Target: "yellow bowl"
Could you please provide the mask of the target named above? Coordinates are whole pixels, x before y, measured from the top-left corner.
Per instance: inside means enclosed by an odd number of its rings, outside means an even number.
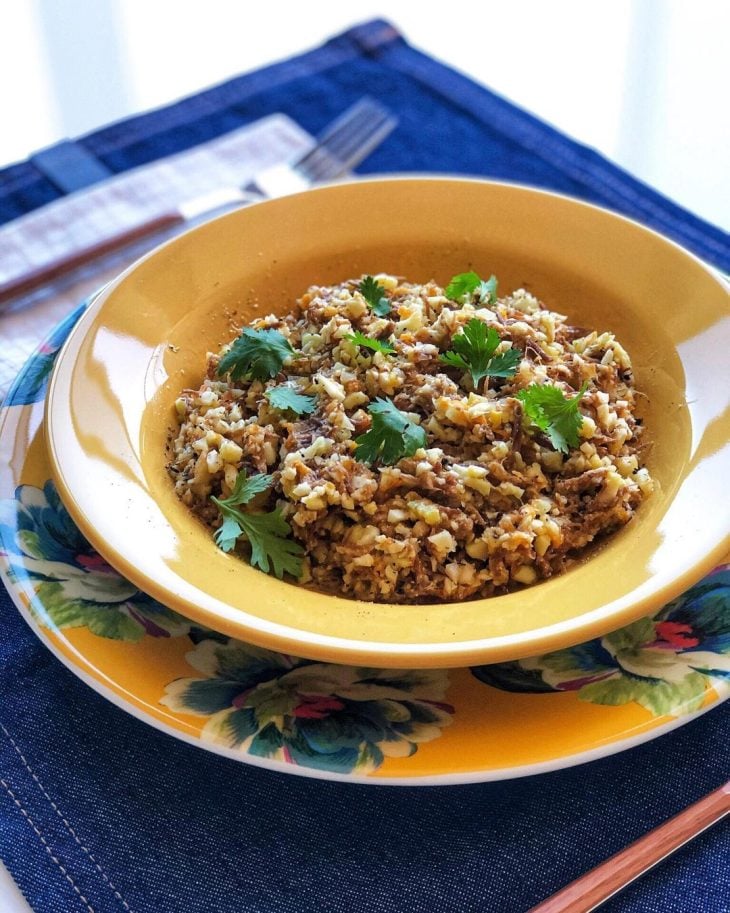
[[[47,434],[56,482],[66,506],[86,536],[111,565],[156,599],[200,623],[258,645],[313,658],[381,667],[451,667],[531,656],[590,639],[653,612],[707,573],[729,550],[727,486],[730,482],[730,312],[727,289],[718,275],[672,242],[622,217],[557,195],[512,185],[444,178],[398,178],[339,185],[245,208],[210,222],[162,246],[121,275],[84,315],[58,359],[47,402]],[[647,462],[658,488],[630,524],[566,574],[508,595],[461,603],[416,606],[373,604],[319,594],[269,576],[217,548],[210,533],[176,497],[165,469],[167,433],[174,422],[173,402],[183,387],[200,385],[206,354],[232,338],[234,329],[258,314],[285,312],[307,287],[381,271],[445,283],[453,274],[471,269],[498,276],[502,291],[525,286],[577,325],[614,331],[633,357],[637,387],[646,393]]]

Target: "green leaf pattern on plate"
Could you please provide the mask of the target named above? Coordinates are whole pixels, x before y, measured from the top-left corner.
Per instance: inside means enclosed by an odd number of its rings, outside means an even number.
[[[192,626],[189,621],[148,596],[116,572],[91,546],[72,521],[61,501],[52,482],[48,481],[42,489],[28,485],[18,486],[15,499],[0,501],[0,549],[5,555],[12,578],[24,586],[30,598],[32,609],[48,628],[87,627],[91,632],[103,637],[135,642],[146,635],[158,637],[175,637],[187,634]]]
[[[723,566],[668,605],[653,618],[642,619],[606,636],[575,647],[516,662],[473,667],[472,672],[481,681],[503,690],[528,693],[551,691],[576,691],[580,699],[593,703],[616,706],[636,702],[655,716],[688,714],[701,706],[715,679],[730,679],[730,566]]]
[[[386,757],[401,757],[415,754],[419,744],[436,739],[452,720],[453,708],[443,701],[449,683],[446,671],[411,671],[378,670],[307,661],[230,640],[226,643],[204,639],[187,657],[189,663],[205,677],[180,679],[168,684],[162,703],[174,710],[208,717],[202,733],[204,739],[258,756],[329,771],[369,773],[378,768]]]

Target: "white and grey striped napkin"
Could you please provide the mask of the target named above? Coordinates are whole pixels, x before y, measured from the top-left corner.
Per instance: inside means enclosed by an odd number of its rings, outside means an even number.
[[[245,185],[263,168],[297,159],[312,146],[313,138],[287,116],[276,114],[191,149],[129,171],[59,199],[0,228],[0,283],[23,275],[64,255],[166,212],[189,199],[223,187]],[[59,280],[0,315],[0,402],[22,365],[56,323],[72,310],[78,303],[161,240],[159,235],[86,267],[83,271]]]

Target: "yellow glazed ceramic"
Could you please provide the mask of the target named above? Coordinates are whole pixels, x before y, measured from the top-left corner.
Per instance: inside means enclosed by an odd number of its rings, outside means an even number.
[[[198,623],[263,647],[321,660],[404,668],[450,667],[533,656],[594,638],[657,610],[709,572],[728,550],[728,508],[723,494],[730,474],[730,312],[727,289],[712,271],[672,243],[634,223],[591,206],[536,190],[476,181],[440,179],[392,179],[336,186],[254,206],[222,217],[168,243],[124,273],[81,318],[59,358],[48,395],[47,426],[53,475],[63,500],[76,524],[111,566],[155,599]],[[473,268],[483,275],[497,274],[503,292],[523,285],[578,325],[613,330],[632,355],[638,389],[646,393],[647,463],[658,486],[632,522],[570,573],[510,595],[458,604],[419,606],[379,605],[326,596],[269,577],[216,548],[212,536],[175,497],[164,467],[166,438],[174,420],[173,403],[182,387],[199,385],[207,351],[216,349],[255,314],[285,311],[308,286],[381,271],[445,283],[454,274]]]
[[[659,612],[580,646],[513,662],[449,670],[392,670],[307,661],[222,635],[166,608],[112,569],[73,524],[52,482],[42,422],[44,387],[53,360],[78,312],[57,330],[26,365],[0,414],[0,577],[31,629],[71,671],[109,700],[162,732],[233,759],[287,773],[353,782],[409,785],[452,784],[529,775],[573,765],[618,752],[667,732],[717,706],[730,695],[730,566],[719,567]]]

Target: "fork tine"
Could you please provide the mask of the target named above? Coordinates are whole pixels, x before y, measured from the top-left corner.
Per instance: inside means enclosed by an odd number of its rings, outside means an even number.
[[[286,163],[268,168],[259,173],[243,188],[244,192],[260,197],[271,198],[303,190],[317,183],[333,180],[347,173],[368,155],[396,126],[397,119],[380,104],[366,96],[346,111],[320,135],[315,146],[295,163]]]
[[[375,118],[380,119],[382,108],[373,101],[367,97],[360,100],[344,112],[319,135],[315,147],[306,154],[302,158],[297,164],[298,168],[310,174],[310,169],[315,167],[314,163],[330,155],[337,155],[337,150],[342,146],[344,139],[352,134],[353,130],[359,130]]]
[[[376,122],[356,125],[351,135],[339,139],[335,145],[317,148],[306,160],[296,167],[298,171],[314,182],[333,178],[342,175],[359,162],[389,134],[395,125],[395,120],[390,118]]]
[[[318,139],[317,145],[295,165],[295,169],[313,181],[322,181],[340,176],[361,160],[387,136],[396,125],[396,119],[379,103],[367,97],[360,100],[334,121]]]
[[[370,120],[353,124],[351,131],[341,136],[338,142],[328,146],[327,148],[331,155],[340,161],[346,166],[358,155],[360,160],[386,136],[395,127],[395,119],[385,112],[376,115]]]
[[[318,145],[329,145],[333,138],[344,129],[348,130],[352,122],[361,119],[367,119],[375,115],[389,114],[385,108],[372,98],[366,96],[360,99],[328,125],[325,129],[317,138]]]

